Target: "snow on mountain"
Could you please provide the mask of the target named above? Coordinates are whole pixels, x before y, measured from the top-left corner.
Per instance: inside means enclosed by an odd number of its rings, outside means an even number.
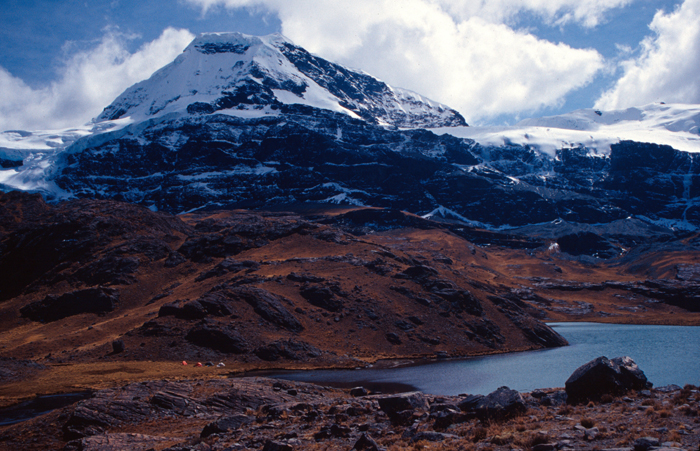
[[[280,104],[299,104],[344,113],[352,117],[381,125],[409,128],[467,125],[461,115],[448,107],[406,90],[391,87],[369,75],[348,69],[314,56],[293,44],[279,34],[257,37],[234,33],[207,33],[199,36],[170,64],[164,67],[145,80],[129,88],[104,110],[97,120],[99,122],[128,117],[135,123],[172,113],[187,114],[226,114],[245,117],[276,115]]]
[[[175,213],[205,208],[264,208],[283,204],[313,202],[355,204],[398,209],[445,221],[501,230],[566,221],[572,224],[607,224],[631,218],[672,229],[693,229],[700,226],[700,105],[651,105],[619,111],[578,110],[565,115],[526,120],[512,127],[467,127],[460,113],[409,91],[392,88],[372,76],[317,58],[278,35],[259,37],[232,33],[200,35],[170,64],[124,92],[90,124],[72,130],[40,132],[11,131],[0,133],[0,189],[38,190],[54,201],[74,197],[116,198]]]
[[[71,194],[61,189],[50,179],[50,175],[55,169],[55,161],[62,152],[81,138],[98,135],[107,131],[119,129],[129,124],[130,120],[117,120],[99,124],[89,123],[79,127],[60,130],[29,131],[21,130],[10,130],[0,132],[0,189],[15,189],[34,192],[42,192],[50,199],[61,199],[70,198]]]
[[[700,105],[680,104],[650,104],[642,107],[613,111],[602,111],[591,109],[581,109],[563,115],[526,119],[513,126],[441,128],[432,131],[472,139],[482,145],[497,146],[513,144],[532,147],[553,157],[560,148],[583,147],[590,148],[593,154],[609,155],[611,145],[623,141],[647,142],[662,145],[668,145],[678,150],[695,153],[700,152]]]

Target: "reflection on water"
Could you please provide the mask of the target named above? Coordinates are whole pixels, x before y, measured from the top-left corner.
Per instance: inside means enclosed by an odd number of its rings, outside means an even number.
[[[503,385],[521,391],[530,391],[536,388],[563,387],[566,380],[577,367],[599,356],[614,357],[631,356],[655,386],[693,384],[700,385],[700,327],[628,325],[589,323],[549,323],[552,327],[569,341],[570,346],[553,349],[428,363],[424,365],[387,369],[331,370],[280,374],[274,377],[339,386],[360,385],[360,382],[379,384],[405,384],[423,392],[440,395],[455,395],[463,393],[486,394]]]

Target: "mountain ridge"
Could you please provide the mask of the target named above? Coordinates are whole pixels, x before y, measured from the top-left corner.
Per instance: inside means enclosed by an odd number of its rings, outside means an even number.
[[[198,36],[176,60],[121,94],[91,125],[92,130],[73,130],[69,136],[23,132],[0,133],[0,156],[8,167],[0,172],[0,183],[8,189],[41,190],[57,200],[76,197],[125,200],[172,213],[221,208],[271,208],[281,205],[308,202],[372,206],[404,210],[415,214],[493,230],[514,229],[523,234],[558,239],[551,226],[559,221],[575,224],[611,224],[629,218],[636,221],[634,230],[648,229],[642,236],[654,236],[659,226],[672,233],[700,228],[700,170],[696,153],[680,149],[700,149],[700,139],[696,132],[700,109],[691,105],[653,105],[616,112],[584,110],[557,117],[526,121],[515,127],[466,127],[460,113],[424,98],[389,86],[372,77],[316,57],[277,34],[262,37],[214,33]],[[20,165],[23,142],[30,146]],[[645,143],[638,140],[652,135],[657,142]],[[639,235],[628,235],[623,241],[638,240]],[[633,230],[616,225],[608,229]]]

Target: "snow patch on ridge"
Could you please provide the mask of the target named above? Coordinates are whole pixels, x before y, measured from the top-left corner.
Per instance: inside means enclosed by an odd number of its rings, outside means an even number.
[[[590,109],[584,109],[558,116],[526,119],[513,126],[480,126],[449,128],[445,127],[431,130],[438,134],[450,134],[454,136],[471,139],[485,146],[500,146],[512,144],[532,147],[553,158],[559,148],[586,147],[601,155],[609,154],[611,145],[624,140],[668,145],[677,150],[695,153],[700,152],[700,105],[672,104],[651,104],[642,107],[615,111],[601,111]]]

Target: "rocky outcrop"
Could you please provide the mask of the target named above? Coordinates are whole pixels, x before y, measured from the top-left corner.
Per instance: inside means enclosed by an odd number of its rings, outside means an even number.
[[[242,298],[246,303],[252,306],[255,312],[270,323],[293,332],[299,332],[304,329],[303,325],[283,306],[283,302],[288,304],[292,304],[282,297],[263,289],[253,288],[238,288],[227,291],[230,296]]]
[[[56,321],[66,317],[85,313],[104,314],[112,311],[117,307],[119,300],[119,291],[115,289],[99,287],[70,292],[59,296],[55,295],[48,295],[44,300],[32,303],[20,309],[22,315],[34,321],[49,322]]]
[[[343,303],[329,287],[321,286],[306,286],[301,289],[300,294],[311,304],[315,306],[320,307],[331,312],[336,312],[342,309]]]
[[[121,202],[84,200],[64,203],[57,206],[50,206],[25,193],[0,193],[0,209],[8,213],[0,219],[0,271],[3,276],[3,282],[0,288],[0,302],[14,297],[26,290],[33,290],[46,285],[52,286],[62,281],[83,283],[88,285],[132,283],[135,271],[148,262],[165,258],[169,248],[167,242],[178,233],[187,233],[189,227],[176,217],[153,212],[145,208]]]
[[[523,333],[531,342],[536,343],[545,347],[558,347],[568,345],[568,342],[560,335],[555,332],[552,328],[529,315],[521,306],[528,308],[522,301],[518,303],[498,296],[489,296],[488,298],[497,306],[498,310],[505,314]]]
[[[235,310],[235,303],[224,293],[214,291],[205,294],[197,300],[191,301],[177,301],[163,305],[159,310],[158,317],[173,316],[180,319],[193,320],[199,320],[208,316],[223,317],[232,315]]]
[[[204,323],[190,329],[185,337],[185,339],[195,345],[226,353],[240,354],[246,352],[248,347],[246,341],[236,330],[229,326],[217,324],[210,324]]]
[[[631,390],[640,390],[650,388],[651,384],[647,381],[646,377],[630,357],[621,357],[610,359],[599,357],[578,368],[569,378],[566,382],[567,403],[577,404],[600,399],[605,394],[616,396],[622,395]]]
[[[545,399],[559,396],[557,389],[544,389],[529,393],[518,393],[503,387],[486,396],[433,396],[415,392],[392,395],[375,395],[359,398],[348,396],[348,392],[310,384],[257,377],[183,381],[178,382],[150,381],[97,391],[91,398],[21,423],[2,427],[0,443],[4,448],[34,451],[56,449],[101,451],[114,449],[200,451],[232,449],[270,449],[297,450],[318,448],[355,450],[408,449],[436,444],[445,449],[475,448],[551,450],[592,448],[638,450],[668,449],[695,450],[700,443],[700,437],[694,433],[699,407],[696,386],[643,390],[599,404],[573,408],[546,404]],[[478,418],[476,405],[489,406]],[[672,431],[659,425],[679,425]],[[459,404],[470,407],[462,413]],[[650,436],[637,430],[652,431]]]
[[[692,312],[700,312],[700,284],[697,280],[671,279],[649,279],[633,282],[609,281],[598,283],[533,278],[534,285],[539,288],[562,291],[602,291],[608,289],[625,291],[676,306]]]
[[[319,357],[322,353],[319,349],[302,341],[290,340],[285,341],[277,341],[257,348],[253,351],[256,356],[265,361],[276,361],[281,359],[296,360],[302,360]]]
[[[199,436],[204,438],[214,434],[230,433],[229,432],[237,430],[243,426],[255,420],[247,415],[234,415],[232,416],[224,416],[206,425]]]
[[[437,277],[438,273],[434,268],[423,265],[416,265],[408,268],[393,277],[400,279],[408,279],[420,285],[425,291],[430,300],[439,304],[446,300],[449,304],[448,310],[453,310],[458,313],[464,311],[470,315],[479,316],[483,313],[483,308],[479,300],[472,295],[468,290],[461,289],[453,282],[449,280]]]

